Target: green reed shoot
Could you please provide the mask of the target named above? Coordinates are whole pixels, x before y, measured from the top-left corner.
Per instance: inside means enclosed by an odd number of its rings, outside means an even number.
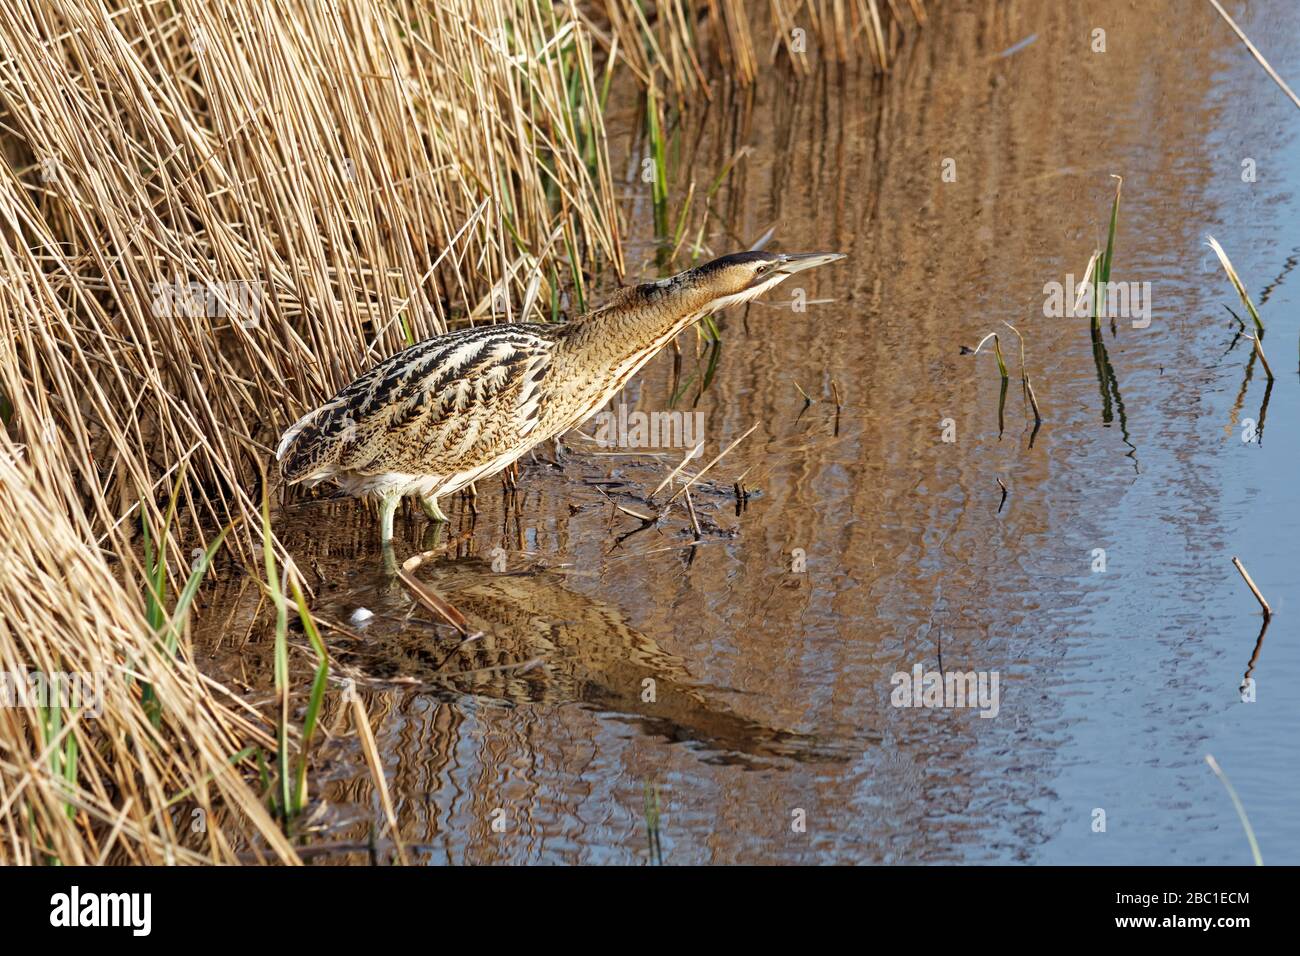
[[[667,165],[665,139],[662,117],[662,104],[655,86],[651,85],[647,92],[647,132],[653,167],[652,198],[656,235],[660,237],[668,237],[667,182]]]
[[[644,785],[643,802],[650,861],[652,865],[663,865],[663,859],[659,825],[661,809],[657,785],[648,782]]]
[[[279,796],[278,805],[282,814],[287,821],[291,805],[291,799],[288,745],[289,710],[289,686],[287,636],[287,605],[279,584],[279,574],[273,546],[269,507],[269,483],[264,477],[262,510],[263,554],[268,591],[275,609],[274,683],[279,703],[279,712],[277,724],[277,738],[278,746],[277,761]]]
[[[1099,329],[1102,304],[1109,283],[1114,260],[1115,242],[1123,179],[1117,175],[1112,175],[1117,181],[1116,191],[1111,210],[1106,247],[1097,264],[1094,275],[1092,319],[1092,329]]]
[[[145,597],[146,617],[152,634],[163,642],[168,657],[175,657],[185,622],[203,579],[216,553],[237,521],[232,521],[221,530],[194,562],[173,610],[169,613],[166,604],[166,555],[169,537],[188,466],[187,460],[180,465],[161,531],[156,539],[151,532],[146,510],[141,502],[141,522],[147,588]],[[150,684],[142,686],[142,703],[153,725],[159,727],[162,716],[155,691]]]
[[[327,650],[309,611],[295,572],[289,576],[289,582],[303,627],[317,655],[318,660],[302,731],[300,749],[292,811],[295,815],[301,812],[306,802],[306,791],[307,757],[317,724],[319,714],[328,682],[329,671]]]
[[[999,335],[995,332],[991,332],[982,339],[974,349],[962,348],[963,354],[977,355],[991,338],[994,343],[994,353],[996,358],[1001,381],[998,407],[999,439],[1004,431],[1005,421],[1004,417],[1006,396],[1008,387],[1009,374],[1000,345]]]
[[[262,507],[263,529],[263,552],[268,590],[276,612],[274,659],[274,677],[279,706],[278,726],[277,783],[279,807],[286,824],[301,813],[306,802],[308,756],[328,682],[329,668],[328,653],[310,612],[292,561],[285,566],[284,575],[305,632],[317,656],[317,663],[301,734],[297,767],[292,772],[289,751],[289,714],[290,684],[288,662],[288,600],[281,587],[280,573],[272,545],[269,509],[269,490],[264,482]]]

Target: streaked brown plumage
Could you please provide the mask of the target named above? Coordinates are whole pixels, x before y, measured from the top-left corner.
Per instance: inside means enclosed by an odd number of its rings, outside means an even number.
[[[706,315],[759,296],[798,271],[843,258],[840,254],[784,255],[751,251],[721,258],[668,279],[621,289],[607,305],[564,325],[508,324],[461,330],[427,340],[390,357],[355,380],[324,405],[301,418],[282,435],[276,455],[288,483],[333,481],[350,494],[376,496],[381,502],[381,539],[390,541],[395,504],[405,495],[418,495],[430,517],[446,521],[436,500],[503,469],[531,448],[574,427],[599,410],[654,355],[683,330]]]

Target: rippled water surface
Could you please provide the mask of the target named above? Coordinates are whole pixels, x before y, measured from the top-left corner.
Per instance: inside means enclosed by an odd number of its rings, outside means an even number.
[[[437,551],[413,574],[484,636],[468,644],[383,567],[373,516],[354,503],[289,502],[275,521],[314,588],[327,640],[368,710],[404,841],[427,862],[647,862],[647,799],[656,800],[663,862],[1250,863],[1250,849],[1228,795],[1203,758],[1212,753],[1240,793],[1267,863],[1300,863],[1297,753],[1300,677],[1297,487],[1300,177],[1296,111],[1207,6],[1179,3],[991,4],[945,2],[883,80],[828,68],[799,83],[773,69],[753,92],[719,92],[676,120],[673,198],[707,189],[740,147],[751,147],[712,199],[711,250],[734,252],[774,225],[780,249],[846,251],[850,259],[810,274],[805,314],[790,310],[788,291],[719,319],[723,343],[712,384],[700,397],[708,458],[757,426],[691,493],[701,535],[680,503],[654,528],[632,517],[681,456],[610,455],[575,438],[561,467],[541,448],[510,499],[496,479],[481,485],[476,519],[459,499],[442,539],[418,512],[398,517],[398,556]],[[324,804],[311,835],[324,860],[359,862],[385,814],[336,693],[325,717],[334,733],[315,777]],[[1114,280],[1152,284],[1149,328],[1120,319],[1095,349],[1086,319],[1043,317],[1044,284],[1080,274],[1105,237],[1114,173],[1124,176]],[[271,654],[254,586],[226,580],[203,642],[223,677],[260,686]],[[640,182],[639,104],[613,95],[610,148],[624,170],[634,272],[657,276],[648,187]],[[922,670],[998,672],[998,712],[891,707],[893,674]],[[1300,7],[1276,1],[1233,12],[1282,75],[1300,81]],[[677,379],[671,352],[653,362],[624,396],[639,409],[666,409],[676,380],[689,409],[705,367],[688,332]],[[1272,388],[1227,308],[1243,311],[1202,237],[1221,240],[1262,309]],[[1013,376],[1000,432],[995,359],[960,351],[999,329]],[[1036,433],[1018,381],[1019,352],[1003,321],[1017,325],[1045,422]],[[1277,613],[1261,641],[1261,612],[1230,561],[1239,555]],[[742,474],[752,497],[739,509],[732,483]],[[1243,704],[1239,689],[1249,669],[1257,700]],[[1106,53],[1091,52],[1091,30],[1106,30]],[[376,615],[363,625],[348,623],[358,606]]]

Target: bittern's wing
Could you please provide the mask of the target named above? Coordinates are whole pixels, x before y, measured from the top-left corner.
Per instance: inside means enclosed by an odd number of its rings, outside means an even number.
[[[553,345],[550,328],[538,325],[502,325],[463,330],[438,337],[395,354],[351,383],[329,402],[300,419],[283,434],[277,453],[288,482],[322,478],[339,471],[428,473],[441,467],[456,468],[468,457],[510,447],[525,439],[539,423],[544,393],[541,383],[550,367]]]

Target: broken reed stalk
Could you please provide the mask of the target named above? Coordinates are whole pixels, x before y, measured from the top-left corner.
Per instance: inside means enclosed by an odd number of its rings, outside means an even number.
[[[1034,413],[1036,423],[1041,424],[1042,418],[1035,394],[1026,367],[1025,349],[1023,336],[1014,326],[1004,321],[1005,325],[1018,337],[1020,349],[1020,368],[1022,376],[1022,386]]]
[[[1270,606],[1256,585],[1238,557],[1234,556],[1232,562],[1242,577],[1248,587],[1262,608],[1264,617],[1266,621],[1270,620],[1273,613]]]
[[[417,600],[428,609],[440,617],[448,624],[464,636],[470,634],[468,621],[460,611],[430,588],[424,585],[403,567],[397,571],[397,576]]]
[[[702,532],[696,511],[694,507],[693,500],[688,489],[685,492],[685,499],[692,525],[694,536],[696,540],[702,538]]]
[[[1262,349],[1262,345],[1258,337],[1254,336],[1246,336],[1253,341],[1253,349],[1255,353],[1259,358],[1267,376],[1270,382],[1274,381],[1274,376]]]
[[[1001,380],[998,407],[999,440],[1003,434],[1005,426],[1005,404],[1009,375],[1000,346],[1000,340],[997,333],[993,332],[985,336],[973,350],[963,345],[961,349],[962,354],[977,355],[990,338],[994,341],[994,350],[998,365]]]
[[[1220,243],[1212,235],[1206,235],[1207,244],[1216,254],[1224,270],[1252,319],[1255,325],[1257,337],[1262,338],[1266,331],[1259,314],[1238,274]]]
[[[1217,0],[1208,0],[1211,4],[1243,43],[1251,54],[1266,72],[1298,108],[1300,108],[1300,99],[1277,73]]]
[[[1215,759],[1211,754],[1206,754],[1205,761],[1212,771],[1224,785],[1236,810],[1245,832],[1251,849],[1253,859],[1255,866],[1263,866],[1262,856],[1252,827],[1247,816],[1245,809],[1235,790]]]
[[[400,862],[404,865],[408,864],[405,847],[401,836],[378,749],[365,706],[359,694],[354,694],[351,699],[354,726],[373,779],[376,785],[391,837],[395,845]]]
[[[702,469],[693,476],[668,500],[669,505],[679,496],[688,489],[708,472],[726,455],[754,431],[758,426],[757,422],[724,449]]]
[[[997,332],[991,332],[986,335],[977,345],[974,349],[963,347],[963,351],[967,354],[976,355],[980,352],[985,344],[991,339],[994,341],[994,352],[997,360],[999,372],[1001,377],[1004,381],[1008,380],[1009,375],[1000,346],[1000,341]]]
[[[1082,303],[1085,290],[1089,288],[1089,284],[1093,276],[1102,253],[1100,249],[1094,251],[1090,258],[1084,274],[1076,288],[1076,296],[1072,313],[1077,316]],[[1099,330],[1099,323],[1094,315],[1093,320],[1093,330]]]
[[[1028,394],[1031,406],[1034,412],[1036,423],[1041,424],[1043,420],[1041,414],[1033,387],[1027,375],[1026,374],[1024,381],[1025,388]]]
[[[746,478],[753,466],[751,466],[739,475],[735,480],[733,484],[733,490],[738,503],[744,502],[748,499],[749,495],[748,489],[744,483]]]
[[[704,442],[699,442],[689,451],[682,460],[655,488],[648,497],[651,500],[681,472],[689,462],[698,456],[704,447]]]

